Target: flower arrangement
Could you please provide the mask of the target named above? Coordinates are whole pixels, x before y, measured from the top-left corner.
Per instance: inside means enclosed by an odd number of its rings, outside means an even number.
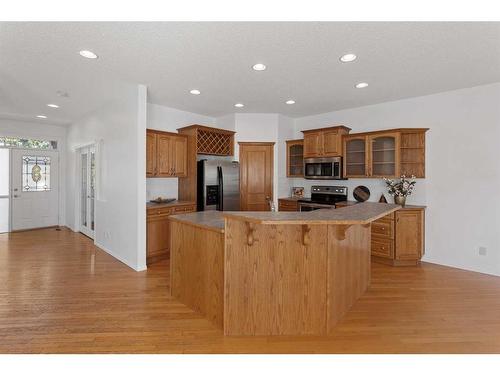
[[[416,183],[415,176],[412,175],[409,179],[405,175],[401,175],[400,180],[393,180],[385,178],[384,179],[387,186],[389,195],[394,196],[396,204],[400,204],[405,205],[406,197],[412,194],[414,187]]]

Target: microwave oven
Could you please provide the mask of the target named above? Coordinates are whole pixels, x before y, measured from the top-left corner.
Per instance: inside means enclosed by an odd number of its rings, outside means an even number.
[[[342,157],[331,157],[327,158],[304,158],[304,179],[342,179]]]

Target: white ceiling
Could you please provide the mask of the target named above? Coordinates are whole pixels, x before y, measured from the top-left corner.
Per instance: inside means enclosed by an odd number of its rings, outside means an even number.
[[[2,22],[0,26],[0,115],[32,119],[38,114],[47,114],[51,123],[69,123],[97,107],[114,95],[122,82],[147,84],[150,102],[212,116],[236,112],[271,112],[296,117],[394,100],[500,81],[500,23],[364,23],[308,23],[304,22],[234,23],[181,23],[175,22],[153,23],[128,22],[112,23],[18,23]],[[359,57],[355,62],[346,64],[339,63],[339,56],[350,51]],[[98,60],[83,59],[77,52],[83,49],[92,50],[100,56]],[[269,66],[266,71],[256,72],[250,67],[259,61]],[[370,83],[367,89],[355,89],[354,85],[362,80]],[[68,91],[70,98],[58,98],[56,90]],[[197,97],[188,93],[194,87],[203,93]],[[47,108],[46,104],[53,102],[61,105],[60,109]],[[246,106],[240,110],[233,107],[236,102],[243,102]],[[283,104],[289,98],[296,100],[295,106]]]

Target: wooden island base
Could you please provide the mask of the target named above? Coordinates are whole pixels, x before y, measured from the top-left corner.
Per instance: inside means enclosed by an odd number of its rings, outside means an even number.
[[[316,219],[309,222],[305,219],[296,223],[287,218],[283,221],[269,220],[262,222],[255,218],[235,215],[205,212],[171,217],[172,244],[171,249],[171,287],[173,297],[205,316],[229,336],[256,335],[327,335],[361,295],[366,291],[370,282],[370,260],[371,220],[341,224]],[[217,226],[200,225],[200,219]]]

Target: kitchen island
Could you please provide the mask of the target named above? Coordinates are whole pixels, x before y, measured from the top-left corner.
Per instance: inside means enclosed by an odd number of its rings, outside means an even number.
[[[172,296],[205,316],[224,331],[224,335],[327,335],[367,288],[370,282],[370,232],[371,222],[399,209],[396,205],[366,202],[361,204],[334,210],[319,210],[308,212],[203,212],[171,216],[171,286]]]

